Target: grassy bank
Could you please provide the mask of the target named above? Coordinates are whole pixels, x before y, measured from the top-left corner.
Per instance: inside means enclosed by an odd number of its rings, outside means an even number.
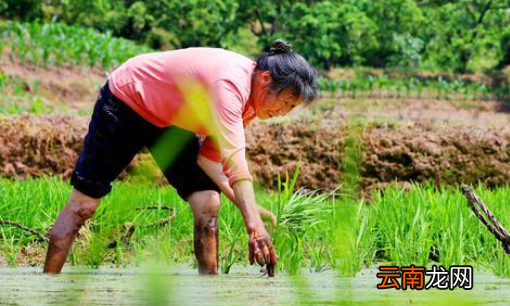
[[[501,276],[510,276],[510,261],[499,244],[472,214],[459,190],[454,188],[438,190],[430,186],[414,186],[410,191],[392,187],[374,194],[370,205],[347,196],[319,196],[302,192],[293,192],[290,182],[279,193],[269,194],[259,191],[258,196],[260,204],[269,208],[277,215],[279,226],[271,229],[281,258],[280,269],[296,274],[303,268],[313,271],[337,269],[344,275],[354,275],[363,268],[380,264],[409,265],[429,265],[435,262],[446,265],[470,264]],[[116,184],[111,194],[107,196],[92,220],[82,232],[69,258],[69,264],[96,267],[103,265],[124,266],[138,265],[150,258],[169,265],[176,263],[192,263],[192,214],[189,208],[172,189],[123,183]],[[45,234],[65,202],[71,187],[56,178],[23,181],[0,179],[0,219],[12,221]],[[246,263],[246,236],[241,217],[234,206],[225,200],[220,213],[220,260],[224,273],[233,263]],[[13,225],[3,224],[0,228],[0,256],[5,264],[13,266],[27,263],[27,256],[33,254],[32,264],[41,264],[46,242],[36,242],[37,236]],[[509,208],[506,204],[510,191],[509,187],[488,190],[482,187],[476,191],[505,226],[510,224]],[[140,210],[136,208],[147,206],[172,206],[175,210],[175,218],[167,223],[160,223],[172,214],[165,210]],[[125,236],[130,226],[136,227],[133,235],[127,242]],[[115,241],[117,246],[108,247]]]

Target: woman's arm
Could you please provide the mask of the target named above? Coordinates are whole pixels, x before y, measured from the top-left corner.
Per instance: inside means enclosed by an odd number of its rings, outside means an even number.
[[[199,155],[197,159],[197,163],[199,166],[211,179],[220,189],[227,197],[229,199],[235,204],[235,197],[234,193],[229,184],[228,179],[223,172],[221,163],[214,162],[200,155]]]
[[[234,193],[234,202],[242,214],[249,237],[249,243],[250,263],[254,263],[255,258],[260,265],[269,264],[268,269],[272,269],[278,260],[272,244],[271,238],[265,228],[258,211],[252,184],[252,179],[246,159],[246,147],[243,119],[243,107],[248,98],[243,90],[233,81],[226,79],[221,79],[212,86],[212,90],[215,94],[214,115],[215,131],[211,131],[209,135],[216,138],[220,155],[222,170],[228,178],[229,184]]]
[[[250,264],[252,264],[256,261],[261,265],[268,264],[268,270],[276,264],[278,260],[278,257],[275,252],[272,244],[272,240],[265,227],[258,212],[252,182],[249,180],[238,180],[233,187],[237,205],[242,214],[249,237],[249,256]]]
[[[228,179],[223,172],[222,166],[220,163],[212,161],[200,155],[198,155],[197,163],[202,169],[220,189],[227,197],[231,201],[240,209],[235,196],[234,192],[230,186]],[[276,227],[276,218],[273,213],[258,205],[257,206],[257,210],[262,220],[271,222]]]

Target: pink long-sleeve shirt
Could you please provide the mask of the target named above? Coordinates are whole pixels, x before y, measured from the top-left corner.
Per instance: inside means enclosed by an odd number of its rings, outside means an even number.
[[[191,48],[180,50],[143,54],[130,59],[114,71],[109,78],[109,87],[113,94],[124,102],[145,119],[154,125],[162,128],[173,125],[206,137],[200,151],[201,155],[213,161],[221,163],[231,186],[236,182],[243,179],[252,180],[245,156],[245,140],[244,127],[256,116],[252,106],[248,101],[251,90],[251,82],[256,63],[248,58],[234,52],[221,49],[207,48]]]

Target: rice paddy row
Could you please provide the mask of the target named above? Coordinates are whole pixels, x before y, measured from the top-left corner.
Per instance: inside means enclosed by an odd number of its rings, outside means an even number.
[[[343,194],[320,195],[314,192],[294,191],[292,181],[282,182],[280,192],[270,193],[258,189],[257,196],[260,204],[272,210],[278,218],[278,228],[271,228],[281,262],[277,268],[295,275],[304,269],[316,272],[334,269],[345,275],[355,276],[362,268],[386,264],[402,266],[411,264],[429,266],[436,263],[446,266],[464,264],[487,270],[499,276],[510,277],[510,261],[500,245],[470,211],[460,190],[456,188],[439,189],[429,185],[415,185],[409,190],[393,187],[372,194],[371,204]],[[107,265],[120,266],[136,266],[151,258],[168,265],[193,263],[192,214],[186,203],[181,200],[173,189],[126,183],[116,183],[111,194],[106,197],[94,217],[82,232],[69,257],[69,264],[96,267]],[[6,222],[11,221],[45,234],[66,201],[72,187],[56,178],[16,180],[0,179],[0,244],[0,260],[11,266],[24,264],[23,257],[35,250],[40,255],[34,264],[42,264],[46,243],[39,241],[36,235]],[[220,260],[222,272],[227,273],[233,264],[245,264],[247,260],[247,239],[241,216],[233,204],[224,199],[220,214]],[[509,207],[506,202],[510,194],[510,186],[491,190],[480,186],[476,191],[504,225],[510,225]],[[175,218],[166,223],[161,221],[170,216],[167,210],[140,210],[136,207],[171,206],[175,211]],[[126,233],[132,225],[136,229],[130,238]]]

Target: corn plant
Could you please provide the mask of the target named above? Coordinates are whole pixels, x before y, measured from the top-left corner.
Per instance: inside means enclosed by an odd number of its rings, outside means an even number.
[[[111,68],[138,54],[152,51],[147,47],[138,45],[125,39],[114,38],[111,32],[100,33],[96,30],[54,22],[42,24],[38,22],[24,23],[9,21],[6,26],[0,28],[0,36],[2,40],[1,50],[7,40],[10,44],[10,56],[12,60],[17,59],[22,62],[26,61],[38,65],[46,66],[51,65],[60,66],[66,63],[81,66],[100,67],[106,69]]]

